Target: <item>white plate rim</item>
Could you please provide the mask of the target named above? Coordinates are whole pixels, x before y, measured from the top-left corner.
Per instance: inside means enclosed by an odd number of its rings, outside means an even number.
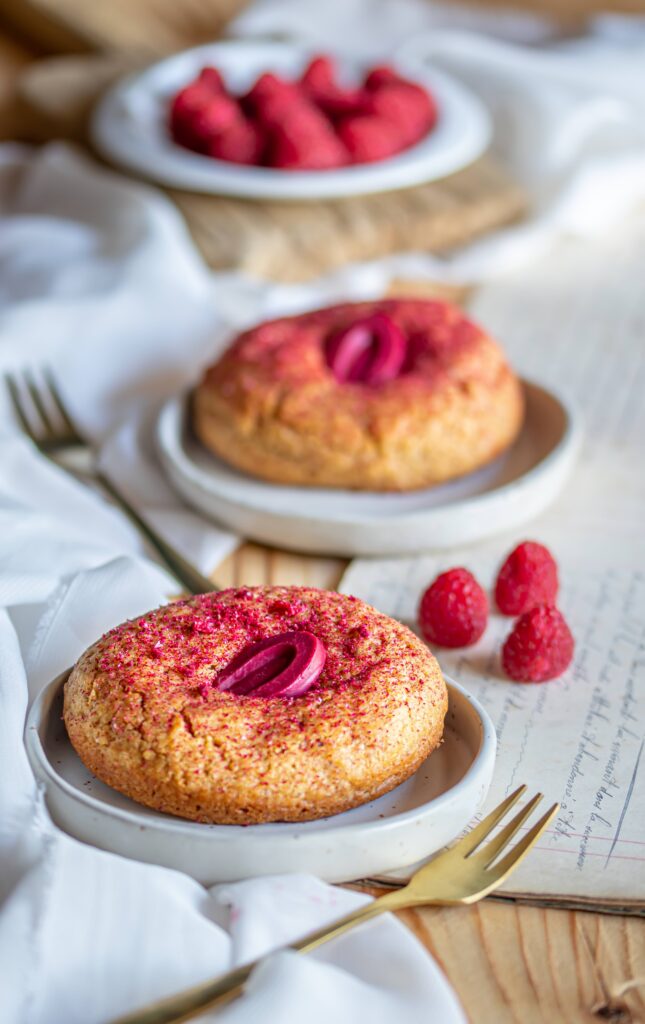
[[[397,829],[415,821],[423,814],[440,812],[477,784],[478,777],[485,778],[487,792],[494,768],[497,744],[495,728],[488,714],[476,698],[457,682],[444,674],[449,693],[456,692],[470,707],[479,721],[481,729],[479,748],[461,779],[442,793],[412,809],[381,819],[365,822],[348,823],[310,830],[305,829],[308,823],[274,823],[285,826],[284,838],[290,840],[296,835],[312,838],[334,835],[355,839]],[[50,707],[71,671],[67,669],[46,685],[33,702],[26,719],[24,739],[30,763],[35,774],[61,790],[70,798],[93,812],[137,827],[141,826],[141,815],[136,811],[107,805],[89,794],[80,792],[57,773],[46,755],[39,730],[43,726]],[[215,832],[205,830],[201,824],[165,815],[158,820],[154,818],[145,821],[146,829],[163,833],[167,831],[186,836],[215,837]],[[262,843],[266,836],[253,831],[257,826],[216,825],[217,839],[234,841],[243,838],[249,842]],[[342,815],[328,817],[329,822]]]
[[[391,527],[398,521],[412,524],[424,522],[447,509],[468,504],[476,512],[480,512],[490,505],[495,505],[512,493],[516,498],[523,488],[534,485],[539,478],[551,472],[554,465],[565,458],[573,461],[581,445],[583,432],[582,419],[577,407],[559,391],[520,377],[523,387],[541,391],[557,402],[564,416],[565,425],[561,439],[537,465],[517,478],[483,493],[466,497],[447,504],[414,511],[402,511],[382,516],[336,515],[327,511],[324,516],[311,514],[308,510],[298,510],[297,517],[311,524],[332,522],[339,528],[361,527],[367,524],[372,528]],[[179,434],[168,426],[172,416],[184,416],[188,394],[167,399],[158,414],[156,435],[158,450],[167,473],[166,459],[176,468],[180,466],[196,487],[200,487],[202,471],[196,471],[193,462],[183,451]],[[252,512],[258,512],[258,505],[222,487],[222,497]],[[271,516],[293,518],[289,512],[271,508]],[[270,487],[281,487],[262,481],[256,481]],[[213,490],[209,492],[214,498],[218,497]]]
[[[273,169],[241,166],[200,156],[160,138],[153,147],[141,144],[138,132],[131,138],[123,128],[122,115],[125,103],[148,83],[183,66],[211,63],[243,56],[247,60],[255,56],[259,68],[271,67],[271,60],[305,61],[316,53],[311,48],[287,42],[248,40],[227,40],[204,45],[180,52],[120,80],[101,97],[92,114],[90,131],[93,143],[103,156],[162,184],[205,193],[261,199],[297,200],[333,198],[374,193],[410,187],[442,178],[470,164],[485,151],[492,136],[492,120],[484,104],[469,88],[445,72],[412,62],[394,61],[408,77],[430,88],[445,111],[444,129],[440,124],[420,143],[387,160],[328,171],[286,172]],[[336,53],[339,64],[355,69],[362,67],[364,63]]]

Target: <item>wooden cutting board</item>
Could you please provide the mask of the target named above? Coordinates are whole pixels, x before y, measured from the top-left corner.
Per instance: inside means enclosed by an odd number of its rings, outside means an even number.
[[[113,51],[120,53],[128,52],[149,58],[209,41],[221,34],[227,22],[243,10],[249,0],[2,0],[2,16],[38,45],[51,52]]]
[[[348,262],[374,259],[396,251],[420,249],[443,252],[522,216],[527,204],[521,189],[487,156],[469,167],[438,182],[384,194],[338,200],[305,202],[253,201],[168,190],[185,217],[193,238],[209,264],[216,268],[240,269],[253,274],[283,281],[304,280],[339,267]],[[20,119],[24,133],[35,139],[67,138],[87,144],[87,126],[92,107],[101,91],[123,73],[137,66],[131,55],[56,57],[27,67],[19,80]]]

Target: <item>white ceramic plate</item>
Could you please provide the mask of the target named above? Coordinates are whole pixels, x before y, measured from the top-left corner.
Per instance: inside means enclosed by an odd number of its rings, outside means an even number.
[[[147,809],[101,783],[85,768],[70,744],[62,719],[62,689],[67,672],[52,682],[35,701],[27,719],[26,742],[30,762],[37,778],[45,784],[48,807],[56,824],[80,840],[124,856],[181,870],[207,885],[261,875],[305,871],[335,883],[391,872],[428,857],[454,839],[479,809],[487,795],[494,767],[496,744],[494,728],[484,709],[456,683],[449,682],[449,707],[444,741],[411,779],[380,799],[331,818],[299,824],[282,823],[243,827],[203,825]]]
[[[278,547],[313,553],[352,557],[414,554],[426,550],[440,550],[479,540],[531,520],[555,499],[570,473],[579,445],[582,430],[576,412],[564,399],[533,383],[525,381],[526,417],[520,436],[511,449],[484,469],[439,487],[405,493],[375,493],[276,485],[256,479],[230,467],[203,448],[187,427],[186,398],[171,399],[161,411],[157,430],[160,458],[170,480],[189,504],[247,538]]]
[[[441,178],[472,162],[487,148],[491,133],[490,117],[481,102],[463,86],[441,72],[400,64],[401,71],[431,90],[439,107],[439,119],[433,132],[405,152],[378,163],[324,171],[295,172],[237,165],[199,155],[175,144],[166,129],[167,105],[172,95],[196,75],[203,66],[213,64],[221,70],[228,85],[235,93],[245,92],[262,72],[272,71],[289,76],[299,75],[311,57],[309,52],[291,44],[247,41],[229,41],[202,46],[167,58],[144,71],[121,81],[107,93],[95,108],[91,128],[94,144],[107,158],[161,184],[200,192],[282,200],[332,198],[402,188]],[[357,79],[365,69],[356,62],[338,58],[339,73],[349,82]]]

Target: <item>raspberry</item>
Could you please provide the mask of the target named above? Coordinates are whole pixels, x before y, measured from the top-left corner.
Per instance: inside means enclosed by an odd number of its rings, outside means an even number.
[[[267,127],[280,124],[294,106],[308,105],[308,100],[298,84],[284,80],[271,73],[264,73],[255,83],[251,89],[242,100],[243,107],[251,116]]]
[[[311,92],[323,91],[331,86],[336,86],[335,73],[335,68],[332,59],[324,55],[319,55],[312,59],[302,75],[301,82]]]
[[[539,604],[554,604],[558,593],[558,574],[556,562],[547,548],[537,542],[525,541],[516,547],[506,559],[499,571],[495,587],[495,601],[502,614],[518,616]]]
[[[212,98],[208,90],[196,83],[192,83],[179,91],[173,98],[170,107],[171,121],[180,118],[187,117],[206,107]]]
[[[171,100],[169,114],[170,135],[179,145],[217,158],[246,164],[257,163],[284,169],[298,170],[335,168],[350,163],[367,163],[389,157],[417,141],[431,126],[436,116],[433,101],[421,87],[403,78],[389,66],[376,67],[367,75],[363,88],[346,88],[338,83],[333,61],[321,54],[313,58],[298,81],[287,80],[273,73],[262,74],[244,97],[230,95],[218,68],[206,66]]]
[[[206,109],[211,99],[209,93],[203,88],[193,83],[178,92],[171,102],[169,116],[169,125],[172,138],[180,145],[192,148],[197,144],[191,126],[193,118]]]
[[[333,62],[328,57],[320,56],[313,59],[303,74],[301,81],[303,89],[313,102],[318,106],[330,117],[337,117],[358,111],[361,103],[362,92],[357,89],[344,89],[336,82]]]
[[[365,88],[370,91],[380,88],[385,85],[389,85],[402,81],[401,76],[389,66],[385,65],[373,67],[366,77],[365,82]]]
[[[381,87],[365,94],[364,105],[365,113],[385,118],[395,126],[402,144],[407,146],[416,142],[421,138],[434,126],[437,116],[437,110],[434,101],[424,89],[412,83],[399,82],[394,84]]]
[[[179,113],[172,115],[171,126],[173,137],[179,144],[201,152],[208,151],[211,140],[216,136],[227,130],[240,119],[240,110],[235,100],[222,94],[208,95],[207,102],[190,112],[181,107]]]
[[[226,131],[241,118],[240,111],[236,101],[224,95],[218,95],[212,97],[207,107],[195,115],[191,123],[192,129],[198,139],[208,141],[214,136]]]
[[[510,678],[520,682],[541,682],[555,678],[563,673],[572,661],[574,649],[574,639],[564,618],[554,605],[544,604],[532,608],[518,619],[502,648],[502,664],[505,672]]]
[[[223,133],[215,136],[211,141],[208,150],[210,156],[219,159],[240,164],[259,164],[264,148],[265,136],[261,127],[245,119],[240,119],[233,124]]]
[[[197,142],[191,128],[190,120],[186,118],[179,118],[170,122],[170,131],[173,141],[184,148],[193,149],[197,148]]]
[[[360,90],[346,89],[336,87],[323,94],[319,93],[315,97],[315,101],[322,111],[329,117],[335,120],[341,117],[359,113],[361,108],[362,100],[362,94]]]
[[[388,120],[374,116],[354,116],[343,120],[338,127],[338,136],[346,148],[353,163],[365,163],[377,161],[391,156],[400,151],[404,145],[400,139],[398,130]]]
[[[332,168],[347,164],[347,153],[342,144],[336,136],[329,122],[322,113],[312,106],[292,107],[288,117],[280,124],[274,127],[268,161],[271,167],[295,170]]]
[[[438,576],[423,595],[419,608],[419,625],[424,638],[431,643],[453,648],[474,644],[482,635],[486,627],[488,615],[488,603],[485,592],[470,572],[463,568],[454,568]]]
[[[220,73],[215,67],[207,66],[202,69],[194,82],[202,86],[212,94],[226,93],[226,88],[222,77]]]

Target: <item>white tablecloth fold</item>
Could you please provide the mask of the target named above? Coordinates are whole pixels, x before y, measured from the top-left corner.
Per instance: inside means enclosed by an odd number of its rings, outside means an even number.
[[[196,251],[175,208],[159,193],[104,171],[66,146],[52,144],[39,152],[8,145],[0,148],[0,371],[53,367],[72,414],[84,431],[99,444],[112,438],[104,453],[105,467],[131,500],[148,515],[154,525],[164,526],[187,556],[209,571],[237,542],[231,534],[203,522],[185,508],[166,483],[152,453],[152,434],[148,429],[145,449],[132,441],[142,422],[149,426],[160,399],[189,385],[212,355],[226,325],[216,308],[216,284]],[[27,489],[36,508],[40,500],[55,518],[67,518],[67,482],[52,475],[45,491],[39,493],[21,465],[22,442],[16,447],[14,422],[4,389],[0,389],[0,435],[19,490]],[[99,499],[77,489],[78,513],[73,516],[81,531],[101,541],[107,536],[118,538],[117,550],[139,548],[135,534]],[[0,485],[10,497],[13,485],[4,473]],[[60,496],[62,504],[54,505],[54,495]]]

